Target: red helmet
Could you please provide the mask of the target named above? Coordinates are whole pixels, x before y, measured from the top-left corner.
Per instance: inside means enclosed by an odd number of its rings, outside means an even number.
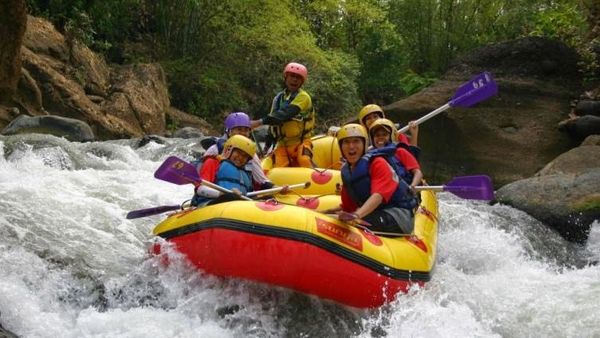
[[[307,79],[308,73],[306,66],[303,65],[299,63],[291,62],[286,65],[284,69],[284,78],[287,73],[291,73],[296,74],[302,77],[304,83]]]

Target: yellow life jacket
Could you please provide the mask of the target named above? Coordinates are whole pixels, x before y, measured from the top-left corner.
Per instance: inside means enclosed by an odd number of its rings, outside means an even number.
[[[305,139],[311,137],[315,124],[315,112],[311,101],[311,104],[305,109],[300,111],[296,116],[279,126],[271,126],[270,131],[277,141],[287,146],[288,145],[299,144]],[[283,109],[292,104],[298,95],[307,95],[310,101],[310,97],[304,90],[300,89],[287,97],[285,97],[285,91],[278,93],[273,102],[272,111]]]

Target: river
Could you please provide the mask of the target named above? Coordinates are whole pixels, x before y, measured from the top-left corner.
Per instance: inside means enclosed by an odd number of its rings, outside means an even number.
[[[192,186],[178,186],[154,179],[153,172],[169,154],[190,158],[199,146],[194,140],[169,139],[166,144],[150,143],[138,148],[136,139],[76,144],[50,135],[32,135],[0,136],[0,325],[22,337],[600,337],[600,223],[593,223],[589,241],[584,245],[571,244],[524,213],[510,207],[462,200],[445,193],[440,194],[440,222],[437,264],[431,282],[421,289],[415,288],[379,310],[357,311],[288,290],[245,281],[215,278],[194,271],[183,258],[175,259],[167,268],[145,253],[154,239],[151,230],[162,219],[161,215],[131,220],[124,219],[129,210],[181,203],[190,197]]]

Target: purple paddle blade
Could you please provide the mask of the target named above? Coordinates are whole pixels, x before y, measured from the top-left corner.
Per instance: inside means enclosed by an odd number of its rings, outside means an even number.
[[[167,206],[160,206],[151,208],[135,210],[129,212],[126,216],[127,219],[134,219],[158,214],[163,213],[168,211],[177,210],[181,208],[180,205],[171,205]]]
[[[494,191],[490,177],[486,175],[475,175],[469,176],[456,177],[446,184],[443,190],[465,199],[482,200],[492,200],[494,197]]]
[[[498,90],[497,85],[492,76],[489,72],[485,72],[478,75],[460,87],[455,94],[449,104],[450,106],[469,107],[490,97],[497,94]]]
[[[154,176],[156,178],[176,184],[180,185],[192,183],[199,183],[201,180],[195,166],[175,156],[171,156],[165,160],[161,166],[155,171]]]

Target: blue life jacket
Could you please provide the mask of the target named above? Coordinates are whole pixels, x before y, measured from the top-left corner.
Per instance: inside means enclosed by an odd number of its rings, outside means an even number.
[[[401,178],[408,184],[412,183],[414,175],[409,171],[395,155],[398,147],[400,147],[408,150],[408,146],[406,144],[399,142],[398,144],[388,143],[385,147],[379,148],[372,148],[366,152],[374,155],[383,154],[390,157],[387,162],[393,162],[392,166],[397,174]],[[393,166],[397,166],[397,168]]]
[[[243,195],[253,190],[253,184],[251,171],[249,171],[247,167],[241,169],[235,166],[231,161],[225,159],[220,162],[219,168],[216,175],[216,184],[222,187],[230,190],[234,188],[239,190]]]
[[[410,191],[410,187],[404,180],[400,178],[406,171],[399,163],[395,155],[396,146],[392,144],[383,148],[373,149],[362,156],[351,171],[348,163],[345,163],[341,169],[341,174],[343,183],[353,201],[361,207],[371,195],[371,178],[369,174],[369,168],[372,160],[377,157],[383,157],[393,169],[399,183],[390,200],[386,203],[382,203],[376,210],[394,207],[398,207],[411,210],[417,206],[417,201]]]
[[[224,159],[220,163],[215,180],[217,185],[230,190],[235,188],[245,194],[253,190],[253,183],[251,169],[251,165],[247,164],[243,169],[240,169],[234,165],[231,161]],[[198,206],[212,199],[205,197],[194,194],[191,201],[191,206]],[[202,164],[203,158],[200,161],[200,167]]]
[[[394,148],[394,155],[392,160],[396,162],[400,169],[399,176],[408,184],[412,183],[414,177],[413,173],[408,170],[395,155],[397,148],[403,148],[407,150],[417,159],[417,155],[415,155],[415,152],[420,153],[420,148],[413,146],[408,146],[400,141]]]
[[[221,154],[223,152],[225,141],[226,143],[227,139],[225,136],[221,136],[223,137],[218,138],[216,144],[218,149],[218,153]]]

